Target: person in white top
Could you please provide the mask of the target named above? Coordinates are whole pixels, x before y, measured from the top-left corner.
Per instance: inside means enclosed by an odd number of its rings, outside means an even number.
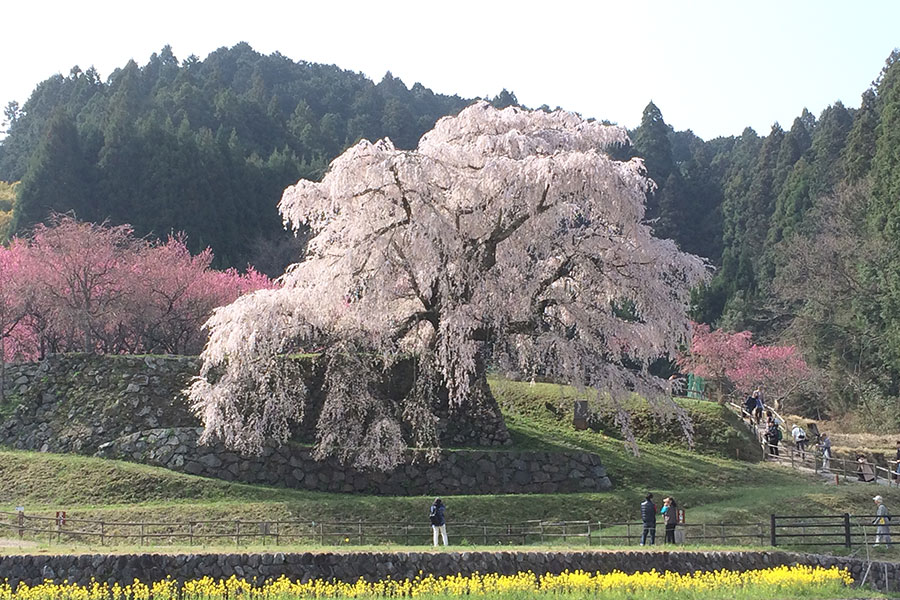
[[[795,423],[791,430],[791,435],[797,450],[801,453],[801,457],[804,457],[806,448],[807,440],[806,432],[803,429],[799,424]]]

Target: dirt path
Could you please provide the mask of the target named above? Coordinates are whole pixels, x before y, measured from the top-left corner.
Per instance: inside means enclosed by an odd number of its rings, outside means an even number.
[[[19,548],[34,547],[38,545],[34,542],[25,540],[12,539],[4,538],[0,538],[0,548]]]

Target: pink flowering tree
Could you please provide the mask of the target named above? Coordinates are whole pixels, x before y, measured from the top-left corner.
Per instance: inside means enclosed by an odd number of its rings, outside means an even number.
[[[134,238],[130,226],[109,226],[80,222],[68,217],[58,216],[48,225],[37,225],[28,243],[28,285],[34,297],[34,310],[39,314],[43,338],[53,350],[115,351],[116,340],[130,315],[129,307],[134,291],[131,285],[132,260],[147,247],[145,241]]]
[[[720,330],[712,331],[708,325],[694,323],[689,353],[681,354],[677,362],[681,370],[707,379],[715,389],[719,400],[723,402],[731,382],[729,373],[751,346],[751,335],[749,331],[730,333]]]
[[[25,269],[25,245],[15,239],[8,248],[0,245],[0,405],[6,401],[4,395],[6,362],[10,359],[22,355],[23,351],[21,344],[24,333],[23,320],[27,317],[29,308],[29,297],[23,284]]]
[[[785,398],[800,388],[811,379],[811,371],[795,346],[765,346],[752,344],[752,334],[748,331],[732,333],[721,330],[712,331],[707,324],[694,324],[689,352],[681,355],[677,361],[680,369],[710,380],[716,388],[719,400],[723,402],[729,390],[733,390],[739,398],[748,395],[757,387],[763,388],[765,400],[779,408]]]
[[[748,395],[758,386],[764,390],[765,401],[780,411],[786,398],[809,383],[813,373],[795,346],[768,346],[752,345],[738,360],[728,372],[728,377],[733,383],[738,394]]]
[[[275,287],[275,283],[252,269],[242,274],[233,269],[218,271],[211,268],[213,257],[210,249],[192,256],[180,235],[158,244],[135,238],[129,225],[114,227],[81,222],[66,216],[58,216],[48,225],[38,225],[29,239],[13,241],[9,249],[0,250],[0,344],[6,344],[5,356],[10,357],[13,348],[18,356],[36,358],[48,352],[171,353],[199,353],[207,338],[202,326],[216,307],[228,304],[247,292]]]
[[[214,256],[209,248],[196,255],[191,255],[182,236],[175,236],[163,243],[150,246],[134,257],[129,285],[133,286],[135,292],[132,297],[131,337],[138,342],[143,351],[179,354],[198,354],[207,340],[201,326],[217,307],[229,304],[246,292],[276,287],[274,281],[250,268],[244,275],[232,268],[222,272],[210,268]]]
[[[619,161],[609,156],[609,148],[627,142],[627,131],[562,111],[497,110],[483,101],[437,123],[411,151],[396,149],[390,140],[361,141],[332,162],[322,182],[302,180],[285,191],[279,208],[290,227],[312,230],[306,254],[284,274],[282,289],[257,291],[213,313],[201,376],[190,389],[196,412],[204,419],[206,437],[220,436],[229,446],[258,451],[266,439],[286,440],[291,424],[303,418],[304,391],[277,385],[277,357],[300,348],[323,348],[327,364],[322,411],[317,416],[317,456],[336,455],[361,467],[389,469],[399,461],[405,444],[404,423],[412,432],[410,441],[419,446],[436,443],[436,403],[449,407],[448,423],[473,419],[497,407],[486,381],[488,365],[525,378],[535,374],[607,392],[615,403],[639,392],[668,416],[684,417],[665,392],[667,385],[650,374],[648,367],[658,356],[672,355],[690,332],[686,311],[690,289],[707,277],[707,266],[697,257],[680,252],[671,240],[656,239],[644,221],[644,195],[651,185],[640,160]],[[401,357],[416,357],[415,382],[398,410],[371,394],[367,380]]]

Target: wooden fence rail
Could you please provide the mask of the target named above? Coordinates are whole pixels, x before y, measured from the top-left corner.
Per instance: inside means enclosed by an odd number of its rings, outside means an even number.
[[[63,541],[96,542],[105,545],[136,542],[140,545],[204,544],[226,540],[238,546],[251,543],[280,545],[284,544],[355,545],[391,543],[401,545],[425,545],[431,542],[432,532],[430,524],[362,521],[286,521],[194,520],[183,522],[145,522],[101,521],[79,518],[58,519],[51,517],[29,516],[16,512],[0,512],[0,534],[59,543]],[[678,542],[684,544],[750,546],[851,546],[868,543],[874,536],[874,515],[843,515],[771,516],[768,523],[687,523],[678,525]],[[580,521],[528,521],[520,523],[452,522],[448,525],[456,545],[492,545],[497,544],[538,545],[557,544],[595,546],[635,545],[639,542],[643,528],[640,521],[605,522],[584,520]],[[666,528],[659,522],[655,530],[661,544]]]

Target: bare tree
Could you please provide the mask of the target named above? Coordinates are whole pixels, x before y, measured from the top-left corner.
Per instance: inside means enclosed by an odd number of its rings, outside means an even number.
[[[615,399],[636,392],[665,403],[665,383],[650,376],[646,366],[661,355],[673,355],[691,328],[685,312],[690,288],[707,276],[703,260],[678,251],[673,241],[654,238],[643,221],[645,192],[651,184],[639,160],[622,162],[611,159],[604,149],[628,141],[624,129],[584,120],[574,113],[495,109],[483,101],[438,122],[413,151],[398,151],[389,140],[360,142],[335,160],[321,183],[302,180],[286,190],[279,207],[288,225],[312,230],[305,259],[286,270],[282,289],[257,292],[217,311],[208,323],[212,335],[203,354],[203,370],[190,392],[207,431],[244,450],[258,450],[266,438],[286,439],[292,422],[303,418],[303,395],[276,380],[278,355],[299,348],[325,347],[331,359],[324,403],[317,426],[319,453],[340,455],[361,465],[390,469],[404,448],[400,422],[413,423],[416,444],[435,443],[434,398],[444,393],[453,415],[462,415],[493,402],[485,378],[488,363],[526,376],[534,374],[610,391]],[[361,349],[375,354],[383,366],[411,353],[422,366],[400,413],[383,409],[359,381],[360,360],[346,358]]]

